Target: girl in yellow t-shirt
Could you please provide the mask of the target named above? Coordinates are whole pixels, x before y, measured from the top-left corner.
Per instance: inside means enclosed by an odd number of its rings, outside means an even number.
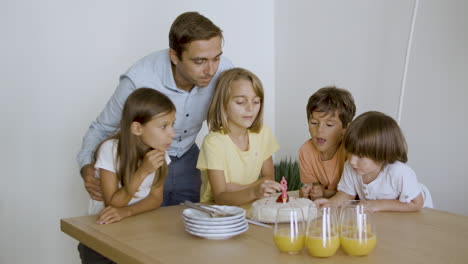
[[[277,142],[271,131],[263,122],[263,106],[264,94],[262,84],[256,75],[246,69],[238,68],[233,68],[222,73],[218,80],[207,117],[207,121],[210,132],[204,139],[196,166],[202,171],[202,182],[200,198],[201,202],[213,202],[217,204],[232,205],[241,205],[263,197],[268,196],[281,190],[281,185],[274,181],[274,169],[272,154],[279,149]]]

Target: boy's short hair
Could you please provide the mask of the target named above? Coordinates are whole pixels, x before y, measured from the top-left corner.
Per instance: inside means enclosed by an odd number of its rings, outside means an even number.
[[[350,92],[344,89],[338,88],[335,86],[328,86],[321,88],[313,94],[310,97],[306,108],[307,120],[309,120],[313,112],[318,112],[329,113],[333,114],[337,111],[341,122],[344,128],[351,122],[356,112],[356,108],[353,97]]]
[[[407,145],[403,133],[395,120],[391,117],[376,111],[370,111],[362,114],[355,119],[348,127],[343,140],[345,149],[349,153],[359,156],[366,157],[375,161],[384,163],[384,165],[393,163],[396,161],[407,162]]]
[[[174,50],[178,58],[182,61],[182,53],[186,50],[188,45],[193,41],[200,40],[208,40],[214,37],[218,36],[223,40],[222,30],[217,26],[209,19],[202,15],[197,12],[185,12],[180,15],[176,18],[171,26],[169,34],[169,47]]]

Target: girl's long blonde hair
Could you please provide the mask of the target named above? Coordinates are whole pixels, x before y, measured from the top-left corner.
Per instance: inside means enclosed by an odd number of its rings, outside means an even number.
[[[122,186],[127,189],[130,181],[136,171],[139,167],[146,153],[145,145],[141,141],[140,137],[133,134],[130,128],[133,122],[138,122],[143,125],[150,121],[158,114],[176,112],[175,106],[167,96],[156,90],[148,88],[139,88],[129,95],[125,103],[122,111],[122,115],[118,132],[109,138],[118,140],[116,159],[118,168],[116,174]],[[155,173],[157,180],[153,182],[153,187],[158,187],[164,184],[168,169],[166,161]],[[98,151],[102,143],[97,148],[94,155],[94,160],[96,160]]]
[[[232,68],[234,69],[227,70],[220,74],[216,85],[214,94],[207,115],[207,123],[210,130],[215,132],[222,131],[226,134],[230,132],[228,126],[227,113],[227,107],[230,98],[233,82],[240,80],[247,80],[251,82],[255,93],[260,98],[261,104],[257,116],[249,129],[252,132],[257,133],[261,130],[263,123],[263,112],[264,92],[262,83],[254,73],[242,68]]]

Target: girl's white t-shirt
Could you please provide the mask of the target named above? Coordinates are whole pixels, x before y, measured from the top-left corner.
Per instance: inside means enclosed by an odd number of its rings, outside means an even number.
[[[360,200],[372,200],[393,199],[397,199],[402,202],[409,203],[419,195],[422,190],[415,173],[409,166],[399,161],[386,165],[384,169],[379,174],[376,179],[368,184],[364,184],[362,180],[362,176],[358,175],[352,168],[348,161],[346,161],[344,168],[342,177],[338,185],[338,190],[346,193],[352,196],[358,195]]]
[[[117,163],[116,158],[117,154],[117,150],[118,140],[114,139],[109,139],[104,142],[101,146],[97,155],[97,159],[95,165],[96,172],[95,175],[96,178],[100,178],[99,169],[104,169],[111,172],[116,173]],[[128,204],[131,205],[143,199],[149,195],[153,182],[155,175],[154,171],[146,177],[140,186],[140,187]],[[91,199],[89,203],[88,212],[89,215],[95,215],[99,213],[104,209],[104,202]],[[168,165],[171,161],[169,156],[166,151],[166,161]],[[119,188],[122,187],[119,181]]]

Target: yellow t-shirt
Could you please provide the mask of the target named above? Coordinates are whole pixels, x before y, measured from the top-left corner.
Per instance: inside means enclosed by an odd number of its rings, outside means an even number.
[[[204,139],[200,152],[197,164],[197,168],[201,170],[202,183],[201,187],[200,198],[200,202],[212,202],[214,199],[207,175],[207,169],[216,170],[223,170],[226,183],[233,183],[245,185],[255,182],[260,176],[263,162],[279,149],[277,142],[269,127],[264,125],[259,133],[253,133],[249,131],[249,149],[245,151],[240,150],[232,141],[228,135],[221,132],[210,132]]]

